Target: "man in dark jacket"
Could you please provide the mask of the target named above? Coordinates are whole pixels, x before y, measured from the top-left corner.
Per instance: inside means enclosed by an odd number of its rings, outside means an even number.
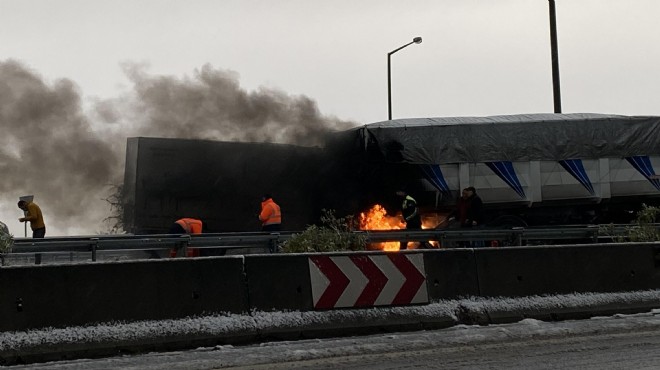
[[[469,226],[468,227],[480,226],[483,222],[483,203],[480,197],[478,196],[474,187],[469,187],[467,188],[469,204],[467,211],[467,217],[466,221]]]
[[[457,203],[456,208],[449,216],[449,221],[458,220],[460,224],[460,227],[465,227],[467,228],[477,226],[482,224],[483,203],[479,196],[478,196],[474,187],[468,187],[462,190],[462,194]]]

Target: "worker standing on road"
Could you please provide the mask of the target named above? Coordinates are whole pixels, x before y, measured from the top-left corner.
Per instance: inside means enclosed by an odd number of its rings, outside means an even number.
[[[18,207],[25,212],[25,217],[19,218],[19,222],[30,222],[30,225],[33,232],[33,238],[44,238],[45,236],[46,229],[41,209],[37,204],[31,201],[20,200],[18,203]]]
[[[279,205],[274,202],[270,194],[266,194],[262,197],[261,210],[259,215],[259,219],[262,223],[262,231],[281,231],[281,210]]]
[[[403,198],[402,209],[402,216],[406,224],[406,230],[422,230],[421,216],[420,216],[416,200],[412,197],[404,190],[400,190],[395,193],[400,197]],[[420,248],[433,248],[428,241],[420,241]],[[404,250],[407,249],[407,241],[401,241],[400,246],[400,250]]]
[[[189,234],[194,235],[202,233],[203,225],[202,221],[198,219],[192,218],[181,218],[173,223],[169,230],[169,234]],[[200,250],[196,248],[187,248],[187,257],[196,257],[200,256]],[[178,250],[173,248],[170,252],[170,257],[176,257]]]

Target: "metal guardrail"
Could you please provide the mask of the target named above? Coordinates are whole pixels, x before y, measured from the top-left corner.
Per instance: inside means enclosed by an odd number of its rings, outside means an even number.
[[[4,259],[10,256],[25,255],[34,255],[34,264],[40,264],[43,255],[52,254],[75,253],[88,253],[92,261],[97,261],[98,253],[103,252],[140,251],[165,251],[174,250],[178,256],[186,256],[189,249],[210,250],[221,250],[225,251],[233,249],[260,249],[272,252],[277,251],[277,246],[292,236],[293,232],[269,233],[257,232],[259,233],[233,233],[190,235],[173,235],[169,234],[153,235],[108,235],[69,237],[56,237],[39,239],[25,238],[16,238],[11,253],[1,256],[3,266]]]
[[[185,256],[190,248],[201,249],[228,250],[242,248],[267,250],[271,253],[277,252],[278,246],[291,238],[296,232],[267,233],[263,232],[237,232],[228,233],[193,235],[172,235],[168,234],[150,235],[105,235],[70,237],[59,237],[39,239],[17,238],[9,255],[35,255],[35,264],[41,264],[41,254],[64,253],[90,253],[91,261],[96,261],[99,252],[120,251],[157,251],[176,250],[178,255]],[[463,242],[476,242],[497,241],[500,246],[518,246],[568,240],[590,242],[611,241],[618,236],[623,236],[632,225],[580,225],[580,226],[498,229],[437,229],[415,230],[372,230],[355,232],[365,235],[368,243],[411,241],[438,241],[442,247],[453,247]],[[660,230],[660,224],[654,224],[656,228]]]

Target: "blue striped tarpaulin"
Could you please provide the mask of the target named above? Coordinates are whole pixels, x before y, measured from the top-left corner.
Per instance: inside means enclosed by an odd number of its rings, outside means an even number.
[[[649,180],[654,187],[658,190],[660,190],[660,179],[658,179],[649,157],[650,156],[634,156],[630,157],[626,157],[626,160],[648,180]]]
[[[514,169],[511,161],[500,161],[496,162],[486,162],[487,166],[513,189],[521,198],[525,199],[525,193],[522,187]]]
[[[581,159],[568,159],[558,161],[561,166],[568,172],[577,180],[594,196],[595,193],[593,186],[585,170]]]
[[[450,190],[448,185],[445,180],[439,165],[435,164],[429,165],[420,165],[420,167],[429,182],[436,188],[441,192],[449,194]]]

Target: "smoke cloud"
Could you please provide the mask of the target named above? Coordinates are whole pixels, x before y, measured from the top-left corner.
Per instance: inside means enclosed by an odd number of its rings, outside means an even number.
[[[262,88],[248,92],[240,86],[238,73],[205,65],[190,76],[179,77],[150,75],[145,66],[127,63],[122,66],[133,88],[125,94],[112,99],[96,100],[90,112],[84,112],[79,89],[72,80],[62,79],[49,83],[32,70],[17,61],[0,61],[0,174],[0,221],[7,223],[15,236],[22,236],[22,227],[17,221],[21,211],[15,206],[19,196],[32,194],[44,213],[48,235],[92,234],[109,229],[102,221],[111,214],[110,204],[105,201],[113,191],[111,184],[122,184],[126,137],[142,136],[233,141],[286,143],[308,146],[322,145],[327,132],[353,127],[355,123],[321,115],[314,100],[302,95],[294,96],[278,90]]]
[[[271,142],[312,146],[323,145],[324,135],[330,131],[346,129],[356,124],[321,115],[315,101],[303,95],[293,96],[278,90],[263,88],[250,92],[240,87],[239,77],[236,72],[219,70],[207,65],[195,71],[191,77],[153,76],[148,74],[144,66],[133,64],[123,64],[124,71],[133,84],[132,95],[113,101],[105,101],[97,103],[96,112],[108,122],[116,122],[121,119],[130,121],[122,123],[133,136],[144,136],[252,142]]]
[[[99,210],[89,206],[96,202],[102,190],[112,182],[117,180],[119,157],[103,139],[92,132],[89,121],[82,112],[79,91],[71,80],[61,79],[48,86],[35,72],[14,61],[0,62],[0,126],[2,130],[0,137],[0,170],[2,177],[0,184],[4,215],[11,209],[12,221],[16,223],[22,212],[15,206],[19,196],[31,194],[35,195],[35,202],[41,205],[47,222],[47,230],[87,226],[92,234],[98,225],[90,225],[90,219],[103,219]],[[24,236],[15,230],[14,235]],[[9,225],[13,224],[8,220],[4,220]]]

